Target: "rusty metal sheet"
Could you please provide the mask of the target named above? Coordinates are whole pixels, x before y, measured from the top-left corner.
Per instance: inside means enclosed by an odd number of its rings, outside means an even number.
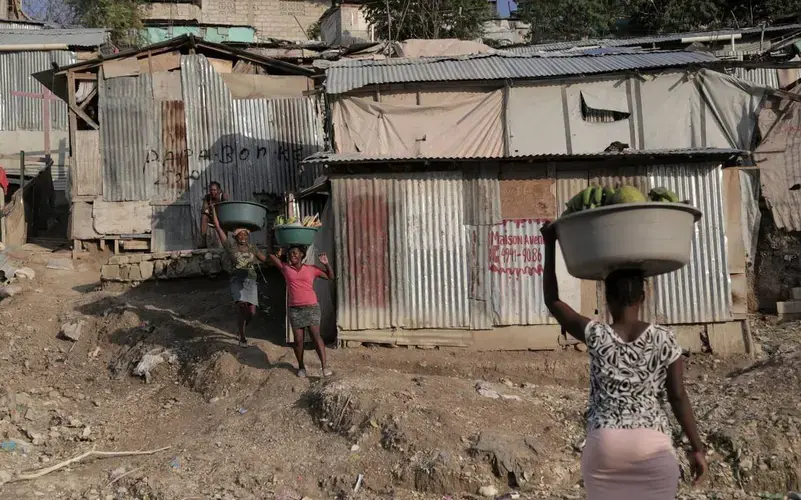
[[[189,182],[188,158],[191,153],[187,146],[185,114],[183,101],[161,101],[162,127],[162,144],[164,148],[164,152],[160,162],[161,167],[156,182],[157,191],[154,198],[161,200],[177,200],[187,197]]]
[[[470,328],[468,290],[469,272],[467,235],[461,210],[464,205],[463,183],[460,172],[436,172],[432,173],[378,174],[367,176],[339,176],[332,178],[332,199],[334,203],[335,231],[335,244],[339,274],[338,287],[338,323],[341,330],[357,330],[399,328]]]

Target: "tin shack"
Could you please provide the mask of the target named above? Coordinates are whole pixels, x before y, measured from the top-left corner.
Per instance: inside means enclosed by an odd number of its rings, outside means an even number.
[[[542,295],[542,224],[561,215],[567,200],[590,184],[609,185],[632,184],[643,190],[665,185],[704,212],[694,234],[691,263],[680,271],[649,280],[646,319],[675,326],[686,349],[701,350],[704,341],[720,352],[743,352],[750,348],[744,297],[744,246],[740,206],[743,202],[738,164],[739,150],[719,148],[673,150],[639,150],[577,154],[547,154],[494,158],[402,157],[320,153],[306,160],[307,165],[326,165],[330,181],[332,227],[328,227],[326,245],[334,249],[338,275],[336,297],[336,320],[339,341],[473,347],[481,349],[552,349],[568,342],[546,309]],[[605,318],[603,283],[581,281],[568,275],[563,264],[557,263],[561,297],[586,316]]]
[[[193,249],[198,243],[201,208],[209,182],[218,181],[231,200],[256,201],[283,207],[285,193],[313,184],[315,172],[299,173],[300,160],[323,148],[322,125],[317,98],[306,95],[313,87],[313,70],[186,35],[138,50],[63,67],[37,76],[70,106],[70,141],[72,145],[71,235],[76,253],[85,245],[114,245],[115,251],[141,251],[160,252]],[[264,240],[264,234],[255,234],[256,241]]]

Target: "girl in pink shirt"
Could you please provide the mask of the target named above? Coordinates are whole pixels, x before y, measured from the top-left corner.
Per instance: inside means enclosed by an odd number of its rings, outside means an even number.
[[[304,353],[304,339],[305,329],[309,330],[315,345],[315,349],[320,359],[323,377],[332,375],[326,364],[325,346],[320,333],[320,321],[321,315],[317,297],[313,287],[315,278],[334,280],[334,273],[324,252],[319,255],[319,260],[323,267],[303,264],[306,253],[305,249],[298,247],[291,247],[287,254],[287,263],[280,259],[284,251],[280,248],[276,255],[270,254],[271,262],[279,268],[286,281],[289,300],[289,317],[294,336],[294,350],[298,363],[298,377],[306,377],[306,371],[303,359]]]

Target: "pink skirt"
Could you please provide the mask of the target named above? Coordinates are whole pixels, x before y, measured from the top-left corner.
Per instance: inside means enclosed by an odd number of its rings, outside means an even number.
[[[665,433],[649,429],[598,429],[589,432],[581,461],[583,481],[590,500],[674,500],[677,494],[680,471],[670,438]]]

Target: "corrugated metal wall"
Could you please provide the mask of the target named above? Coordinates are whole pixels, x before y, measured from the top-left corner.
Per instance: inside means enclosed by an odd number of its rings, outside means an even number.
[[[75,54],[67,51],[31,51],[29,52],[20,52],[0,53],[0,130],[6,131],[15,130],[42,131],[42,99],[29,97],[13,96],[13,91],[41,94],[45,88],[30,74],[50,69],[53,61],[61,67],[75,62]],[[50,102],[51,130],[68,130],[67,104],[59,99],[55,98]]]
[[[542,300],[540,221],[523,219],[498,221],[490,215],[500,216],[498,201],[481,201],[472,194],[482,185],[482,193],[499,196],[497,179],[450,172],[415,173],[332,177],[338,280],[338,327],[345,331],[398,328],[417,329],[488,329],[494,326],[543,324],[552,322]],[[705,212],[694,235],[692,263],[678,272],[655,278],[648,286],[649,300],[643,316],[665,324],[719,322],[731,320],[731,287],[729,279],[719,165],[687,164],[595,169],[591,164],[576,164],[556,169],[557,212],[561,212],[565,202],[590,182],[608,185],[633,184],[647,193],[653,186],[665,186]],[[603,287],[596,298],[595,285],[574,279],[557,262],[557,272],[562,298],[578,309],[593,304],[604,317]],[[483,219],[474,213],[479,205],[486,207],[486,224],[469,224]],[[462,198],[469,194],[475,198],[471,203]]]
[[[703,217],[696,226],[693,241],[691,262],[680,270],[670,274],[656,277],[654,281],[657,321],[666,324],[678,324],[731,321],[731,285],[729,275],[721,184],[722,170],[719,166],[691,164],[650,167],[648,177],[650,186],[663,186],[676,192],[681,200],[688,200],[703,212]]]
[[[348,176],[332,180],[332,196],[336,224],[335,243],[338,274],[338,325],[345,330],[400,328],[418,329],[423,328],[461,329],[470,327],[469,291],[469,248],[463,214],[464,200],[461,173],[437,173],[358,176]]]
[[[140,201],[149,200],[157,194],[157,186],[160,162],[156,160],[155,154],[161,155],[163,149],[161,144],[162,134],[161,106],[153,99],[151,74],[144,74],[133,77],[121,77],[102,80],[99,91],[99,112],[103,166],[103,200],[108,201]]]
[[[203,55],[182,56],[182,84],[184,92],[188,149],[194,153],[190,157],[189,164],[193,225],[199,224],[202,197],[211,181],[219,181],[232,199],[252,200],[255,193],[283,194],[311,184],[318,172],[310,172],[301,176],[299,172],[300,161],[323,147],[322,123],[316,100],[308,98],[233,100],[224,82]]]

